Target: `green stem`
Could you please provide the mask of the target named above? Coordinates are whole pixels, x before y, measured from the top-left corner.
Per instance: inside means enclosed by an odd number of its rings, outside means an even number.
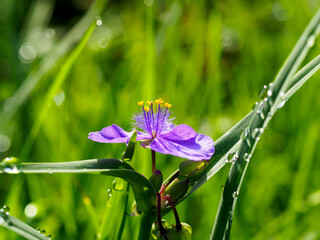
[[[156,154],[154,150],[151,150],[152,162],[152,172],[153,174],[156,170]]]
[[[152,210],[147,210],[149,211],[144,212],[141,216],[140,226],[138,240],[145,240],[150,238],[150,234],[152,225],[155,220],[156,216],[156,211]]]

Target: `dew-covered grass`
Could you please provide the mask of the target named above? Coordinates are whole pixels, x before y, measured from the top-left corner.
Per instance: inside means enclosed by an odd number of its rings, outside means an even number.
[[[138,110],[137,102],[141,100],[152,100],[160,97],[172,104],[176,123],[188,124],[199,132],[217,139],[248,113],[259,98],[259,92],[263,85],[272,81],[319,5],[317,1],[292,0],[270,1],[154,1],[153,6],[147,6],[153,1],[107,1],[99,0],[89,11],[82,1],[71,1],[67,3],[48,1],[30,1],[14,2],[7,0],[0,2],[0,159],[13,155],[23,162],[62,162],[96,158],[120,158],[126,146],[119,144],[100,144],[87,139],[88,133],[114,123],[128,130],[131,126],[132,114]],[[320,168],[319,153],[315,150],[319,144],[320,101],[318,91],[320,84],[318,72],[276,114],[261,138],[253,155],[241,188],[233,220],[231,239],[320,239]],[[107,221],[112,226],[119,224],[124,210],[116,205],[115,197],[110,203],[110,196],[117,195],[117,184],[113,177],[95,174],[64,174],[0,175],[0,205],[10,206],[10,214],[35,228],[44,229],[56,239],[95,239]],[[181,220],[190,224],[193,230],[193,239],[209,239],[222,192],[231,164],[227,164],[223,169],[177,207]],[[149,178],[151,174],[150,152],[137,146],[132,164],[135,169]],[[157,166],[167,178],[177,168],[182,159],[167,155],[157,154]],[[122,239],[137,239],[140,218],[128,215]],[[0,239],[22,239],[18,235],[4,228],[0,228]],[[309,61],[319,54],[320,48],[316,41],[306,61]],[[133,195],[131,190],[127,210],[130,214]],[[174,224],[174,215],[170,213],[164,217]],[[105,209],[115,209],[113,215]],[[112,227],[105,227],[112,235]]]

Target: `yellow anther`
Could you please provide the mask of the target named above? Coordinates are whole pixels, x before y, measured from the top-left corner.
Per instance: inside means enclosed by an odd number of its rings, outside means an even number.
[[[148,106],[145,106],[144,109],[145,111],[149,112],[149,110],[150,110]]]
[[[138,104],[139,106],[143,106],[144,102],[145,101],[139,101]]]
[[[147,101],[147,105],[151,106],[152,101],[151,103],[151,101]]]
[[[165,102],[160,98],[160,99],[155,100],[156,105],[157,104],[161,104]]]
[[[167,103],[165,103],[165,107],[169,108],[169,109],[173,106],[171,104]]]

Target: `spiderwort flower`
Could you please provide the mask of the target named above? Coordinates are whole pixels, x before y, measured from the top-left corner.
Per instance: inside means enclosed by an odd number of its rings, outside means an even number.
[[[158,99],[153,102],[149,102],[149,100],[145,106],[143,101],[137,103],[142,108],[140,112],[136,113],[133,117],[133,126],[138,129],[137,132],[137,141],[140,141],[142,146],[163,154],[168,154],[195,161],[206,160],[210,159],[215,150],[213,140],[208,136],[196,133],[191,127],[183,124],[176,126],[172,122],[175,118],[170,118],[172,105],[168,103],[164,103],[162,99]],[[112,125],[102,129],[101,131],[93,132],[89,133],[89,139],[97,142],[108,143],[127,143],[134,131],[128,132],[116,125]]]

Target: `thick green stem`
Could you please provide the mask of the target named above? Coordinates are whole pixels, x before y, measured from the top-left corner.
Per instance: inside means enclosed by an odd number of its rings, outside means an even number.
[[[152,210],[147,210],[149,211],[144,212],[141,216],[140,226],[138,240],[145,240],[150,238],[150,234],[152,225],[155,220],[156,216],[156,211]]]

